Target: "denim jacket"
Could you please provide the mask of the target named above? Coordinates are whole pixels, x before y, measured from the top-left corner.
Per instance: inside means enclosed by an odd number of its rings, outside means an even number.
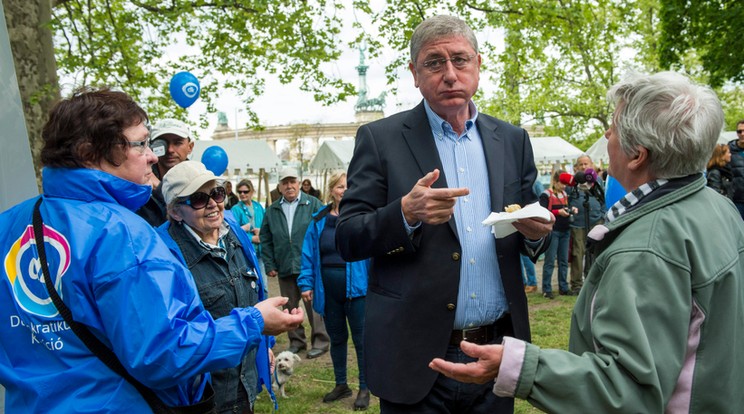
[[[228,315],[233,309],[254,306],[259,300],[259,291],[262,287],[258,280],[257,270],[248,264],[240,242],[231,228],[224,237],[225,255],[209,250],[200,244],[181,223],[168,226],[168,233],[179,247],[187,266],[191,270],[204,306],[215,319]],[[227,409],[236,403],[236,391],[240,383],[244,387],[252,406],[256,396],[256,386],[258,379],[256,364],[257,348],[253,347],[245,354],[239,366],[212,372],[212,380],[215,391],[215,400],[218,410]]]

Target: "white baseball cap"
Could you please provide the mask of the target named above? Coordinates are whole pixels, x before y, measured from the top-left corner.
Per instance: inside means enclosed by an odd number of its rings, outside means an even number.
[[[291,167],[285,167],[280,171],[278,180],[281,182],[282,181],[287,178],[296,178],[299,176],[296,169]]]
[[[172,201],[180,197],[187,197],[194,193],[205,184],[218,178],[199,161],[194,161],[188,160],[180,163],[171,168],[164,176],[162,182],[162,190],[166,204],[170,205]]]
[[[175,119],[167,118],[161,120],[153,125],[151,131],[150,139],[154,140],[163,135],[167,134],[171,134],[191,140],[191,133],[188,125]]]

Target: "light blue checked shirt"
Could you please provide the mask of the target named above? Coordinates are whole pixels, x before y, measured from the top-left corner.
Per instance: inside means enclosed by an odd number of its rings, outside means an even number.
[[[282,197],[280,201],[280,205],[286,217],[288,228],[288,234],[291,235],[292,233],[292,229],[295,212],[298,206],[301,197],[298,195],[296,199],[291,202]]]
[[[475,104],[471,101],[469,105],[472,118],[467,121],[463,135],[457,136],[450,124],[434,113],[425,100],[425,108],[442,164],[448,188],[466,187],[471,191],[469,195],[458,198],[454,211],[454,217],[462,250],[462,254],[458,302],[453,329],[464,329],[492,324],[509,310],[508,304],[502,283],[496,251],[496,242],[490,227],[480,224],[491,212],[490,192],[487,178],[488,174],[486,160],[480,134],[476,127],[476,121],[478,114]]]

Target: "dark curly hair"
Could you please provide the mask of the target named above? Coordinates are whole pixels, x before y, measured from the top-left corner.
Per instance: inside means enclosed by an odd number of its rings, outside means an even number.
[[[80,168],[98,164],[104,160],[118,167],[126,158],[127,139],[122,132],[126,129],[148,121],[147,113],[126,93],[107,89],[82,88],[75,91],[72,96],[57,103],[50,112],[49,118],[42,131],[44,146],[41,152],[42,165],[53,167]]]

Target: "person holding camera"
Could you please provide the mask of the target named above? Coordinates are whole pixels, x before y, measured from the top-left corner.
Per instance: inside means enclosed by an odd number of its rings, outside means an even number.
[[[158,227],[167,221],[167,208],[164,198],[160,181],[169,170],[180,163],[189,159],[194,147],[194,141],[190,130],[187,124],[176,119],[166,118],[154,124],[150,129],[149,144],[158,161],[152,165],[152,174],[150,180],[153,190],[150,198],[144,206],[137,210],[136,214],[140,216],[153,227]]]
[[[567,281],[568,265],[568,252],[570,233],[570,223],[577,211],[576,207],[570,207],[564,184],[560,180],[560,175],[566,171],[556,171],[551,178],[551,186],[540,195],[539,204],[549,210],[556,218],[552,231],[552,236],[549,247],[545,253],[545,258],[543,268],[543,296],[549,299],[554,299],[551,280],[556,260],[558,261],[558,279],[560,295],[571,295]]]
[[[577,210],[570,225],[571,248],[570,259],[570,287],[572,295],[577,295],[583,285],[583,277],[586,270],[584,266],[587,232],[596,225],[603,223],[603,218],[606,211],[605,203],[600,200],[596,193],[581,186],[576,186],[569,193],[569,205]],[[593,162],[589,156],[585,154],[576,159],[575,172],[581,173],[594,168]],[[602,190],[603,184],[602,179],[598,177],[592,185],[597,186]]]

